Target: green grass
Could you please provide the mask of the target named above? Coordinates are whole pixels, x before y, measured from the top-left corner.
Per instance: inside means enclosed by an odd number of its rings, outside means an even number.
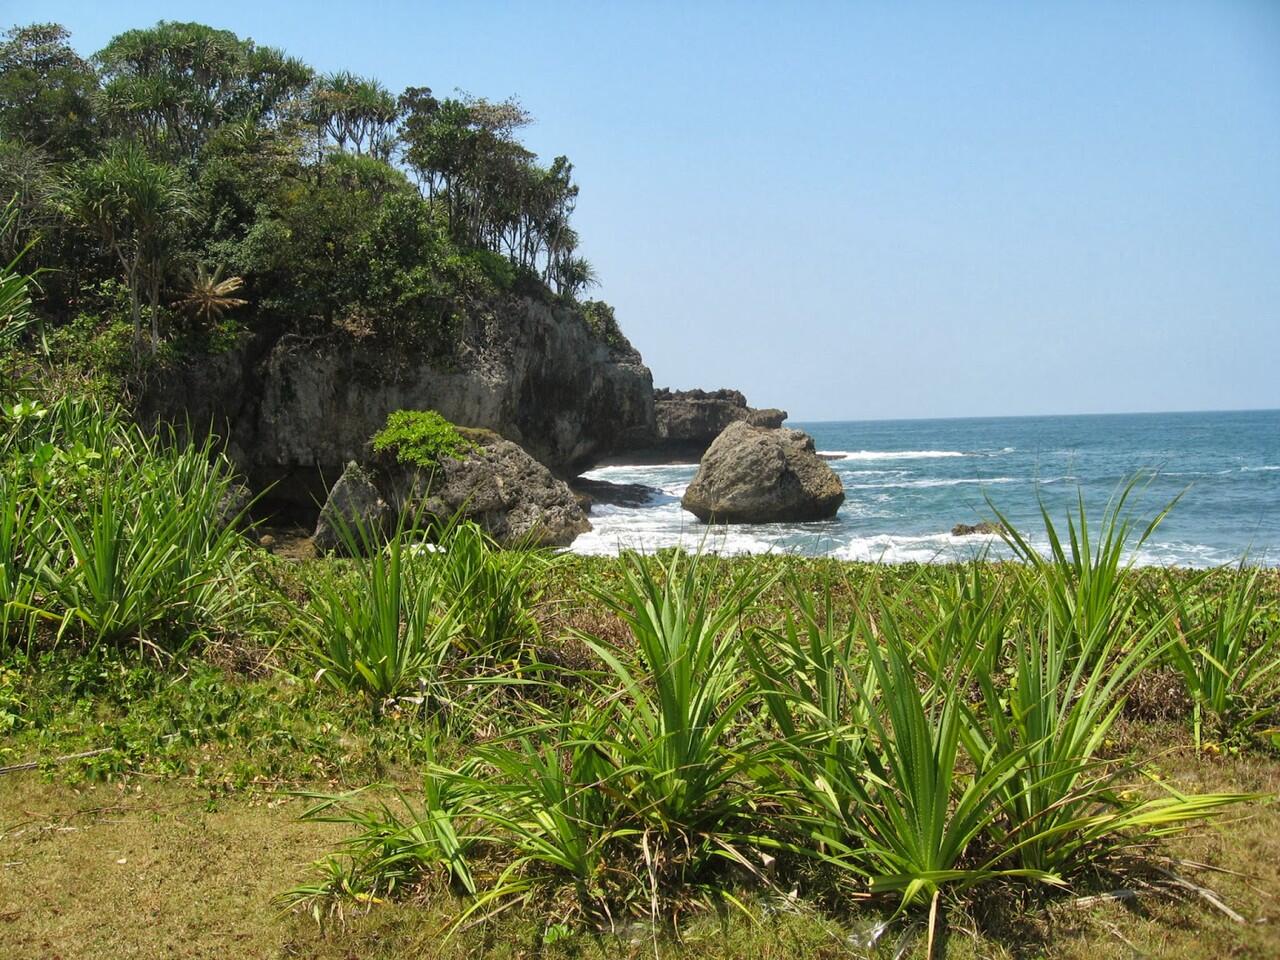
[[[790,557],[720,559],[679,554],[592,559],[501,549],[470,523],[445,524],[425,548],[406,517],[394,535],[347,529],[355,559],[279,560],[256,549],[222,511],[233,477],[209,444],[146,435],[101,403],[29,394],[5,398],[0,443],[0,765],[33,763],[3,783],[38,784],[51,804],[70,802],[76,791],[149,785],[189,806],[288,809],[297,837],[325,840],[286,872],[252,831],[270,829],[260,816],[232,845],[242,865],[276,879],[244,917],[257,953],[370,954],[431,941],[438,955],[708,954],[824,956],[872,939],[919,954],[1069,955],[1077,938],[1058,922],[1079,895],[1130,889],[1192,927],[1217,930],[1211,909],[1168,905],[1187,890],[1169,879],[1218,862],[1273,884],[1274,870],[1250,862],[1271,849],[1279,758],[1274,740],[1280,583],[1276,572],[1131,570],[1126,559],[1151,530],[1124,515],[1125,490],[1095,524],[1079,505],[1062,538],[1046,514],[1050,554],[1040,558],[1010,529],[1024,562],[944,567],[854,565]],[[43,936],[65,954],[101,951],[72,902],[66,922],[19,913],[20,944]],[[180,900],[211,892],[188,876],[157,911],[195,922]],[[97,877],[94,848],[60,842],[58,857]],[[1234,930],[1242,954],[1266,955],[1267,932]],[[56,900],[44,878],[63,869],[35,854],[43,873],[20,875]],[[2,832],[23,813],[6,789]],[[1234,887],[1252,918],[1266,903]],[[162,856],[173,871],[184,857],[177,840]]]

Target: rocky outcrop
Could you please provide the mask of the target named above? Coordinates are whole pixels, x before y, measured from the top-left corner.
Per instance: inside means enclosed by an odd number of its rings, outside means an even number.
[[[744,420],[730,424],[715,440],[702,457],[697,473],[683,496],[682,505],[704,522],[744,523],[817,521],[833,517],[845,498],[842,483],[832,469],[816,455],[812,437],[799,430],[756,427]]]
[[[230,482],[219,497],[215,510],[215,517],[218,528],[225,528],[233,525],[238,529],[247,529],[250,525],[249,512],[254,499],[251,490],[240,482]]]
[[[763,408],[759,409],[749,408],[746,421],[753,426],[771,429],[776,429],[781,427],[783,423],[788,417],[787,411],[776,408]]]
[[[571,477],[608,454],[651,444],[655,433],[652,376],[637,352],[622,338],[601,339],[578,310],[525,298],[470,310],[447,357],[418,354],[375,337],[360,338],[339,329],[318,337],[290,333],[274,338],[257,336],[234,350],[181,365],[158,377],[146,392],[140,410],[143,418],[212,427],[256,490],[275,483],[268,496],[305,505],[322,501],[328,486],[348,462],[360,458],[365,442],[398,409],[435,409],[454,422],[488,428],[519,445],[559,476]]]
[[[464,430],[474,448],[462,459],[443,457],[433,470],[400,463],[390,454],[373,457],[366,468],[352,461],[334,486],[323,509],[313,538],[317,551],[326,552],[340,547],[336,517],[354,518],[384,529],[403,512],[447,518],[459,515],[476,522],[504,546],[567,546],[577,535],[591,529],[583,509],[569,487],[517,445],[488,430]]]
[[[339,549],[347,539],[359,540],[361,531],[384,531],[392,518],[392,511],[375,482],[374,475],[354,461],[350,461],[332,489],[321,510],[312,539],[316,550],[321,553],[328,553]]]
[[[604,480],[579,477],[570,482],[570,487],[589,515],[592,506],[596,504],[634,508],[646,505],[662,494],[660,489],[643,484],[633,483],[616,483]]]
[[[981,521],[976,524],[957,523],[951,530],[951,535],[957,537],[977,535],[1000,535],[1005,531],[1001,524],[990,521]]]
[[[627,451],[627,455],[614,459],[634,463],[674,462],[698,459],[728,425],[741,421],[765,428],[779,428],[787,416],[786,411],[775,409],[755,409],[748,406],[745,396],[739,391],[730,389],[675,391],[663,388],[654,392],[654,432],[650,444]]]

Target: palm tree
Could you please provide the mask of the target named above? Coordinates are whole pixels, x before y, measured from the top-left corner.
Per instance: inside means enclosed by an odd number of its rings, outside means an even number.
[[[8,265],[0,265],[0,352],[16,344],[20,335],[32,322],[30,287],[34,276],[22,273],[19,269],[19,263],[33,245],[34,241],[25,245]],[[11,200],[0,215],[0,233],[6,232],[17,218],[17,200]]]
[[[117,143],[100,159],[80,165],[64,188],[64,204],[70,216],[97,232],[105,248],[119,261],[129,293],[135,352],[139,351],[142,339],[141,302],[144,285],[150,301],[151,340],[153,352],[159,343],[159,300],[162,281],[178,226],[190,215],[190,200],[178,169],[152,160],[133,143]]]
[[[575,298],[587,288],[599,285],[599,279],[594,267],[585,257],[566,255],[557,262],[553,278],[560,293],[564,294],[571,298]]]
[[[389,155],[391,141],[387,134],[400,115],[400,108],[396,98],[377,80],[360,77],[345,70],[318,77],[312,84],[306,117],[320,136],[328,135],[335,141],[339,149],[345,152],[349,140],[357,155],[365,155],[367,146],[369,153],[384,160]]]

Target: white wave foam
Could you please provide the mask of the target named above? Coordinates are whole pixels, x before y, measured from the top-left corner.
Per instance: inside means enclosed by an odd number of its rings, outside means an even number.
[[[607,518],[592,517],[593,529],[575,539],[569,549],[574,553],[588,555],[615,555],[626,549],[649,552],[671,547],[727,555],[764,553],[786,549],[779,546],[786,534],[781,530],[774,536],[729,525],[704,526],[696,522],[691,515],[677,509],[681,516],[675,518],[664,508],[662,520],[638,516],[642,511],[631,510],[632,517],[620,516],[626,511],[619,511]]]
[[[830,555],[839,559],[854,561],[899,563],[906,562],[929,563],[965,560],[999,542],[993,535],[979,535],[955,537],[948,532],[915,536],[886,534],[852,538],[832,551]]]
[[[945,487],[972,484],[1003,484],[1020,482],[1017,478],[1007,477],[995,477],[993,478],[962,478],[940,479],[926,479],[846,484],[847,489],[920,488]]]
[[[1240,468],[1242,472],[1267,472],[1280,470],[1280,465],[1263,465],[1254,467],[1246,466]]]
[[[626,478],[664,477],[674,473],[690,472],[696,470],[698,463],[690,463],[623,465],[614,465],[597,467],[582,474],[583,478],[621,482],[642,482],[639,480],[630,481]]]
[[[671,547],[727,555],[797,552],[804,555],[829,556],[840,560],[881,563],[961,563],[981,554],[993,559],[1011,559],[1010,551],[998,535],[977,533],[958,537],[947,531],[917,535],[884,533],[856,536],[830,531],[814,532],[807,542],[797,542],[797,527],[785,525],[702,525],[674,503],[645,508],[617,508],[592,514],[593,530],[576,538],[569,550],[576,554],[613,556],[626,549],[650,552]],[[1175,566],[1203,568],[1235,563],[1240,559],[1219,548],[1185,542],[1148,542],[1125,559],[1139,566]],[[1280,550],[1261,550],[1248,556],[1249,562],[1270,566],[1280,564]],[[1030,546],[1046,555],[1050,546],[1043,535],[1028,535]]]
[[[824,456],[846,460],[895,460],[948,458],[969,456],[969,454],[957,451],[923,450],[903,451],[878,451],[862,450],[856,451],[822,450],[818,453]]]

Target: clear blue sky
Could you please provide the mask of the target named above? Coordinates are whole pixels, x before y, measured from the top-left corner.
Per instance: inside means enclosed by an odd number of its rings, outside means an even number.
[[[739,386],[756,404],[785,406],[796,420],[1280,407],[1280,1],[981,3],[516,3],[124,2],[44,0],[38,4],[0,2],[7,23],[54,19],[68,26],[81,53],[93,52],[118,31],[164,18],[201,20],[288,50],[322,70],[346,68],[376,76],[393,89],[419,84],[499,98],[516,93],[538,120],[525,141],[545,158],[567,153],[583,187],[576,221],[607,298],[662,386]]]

